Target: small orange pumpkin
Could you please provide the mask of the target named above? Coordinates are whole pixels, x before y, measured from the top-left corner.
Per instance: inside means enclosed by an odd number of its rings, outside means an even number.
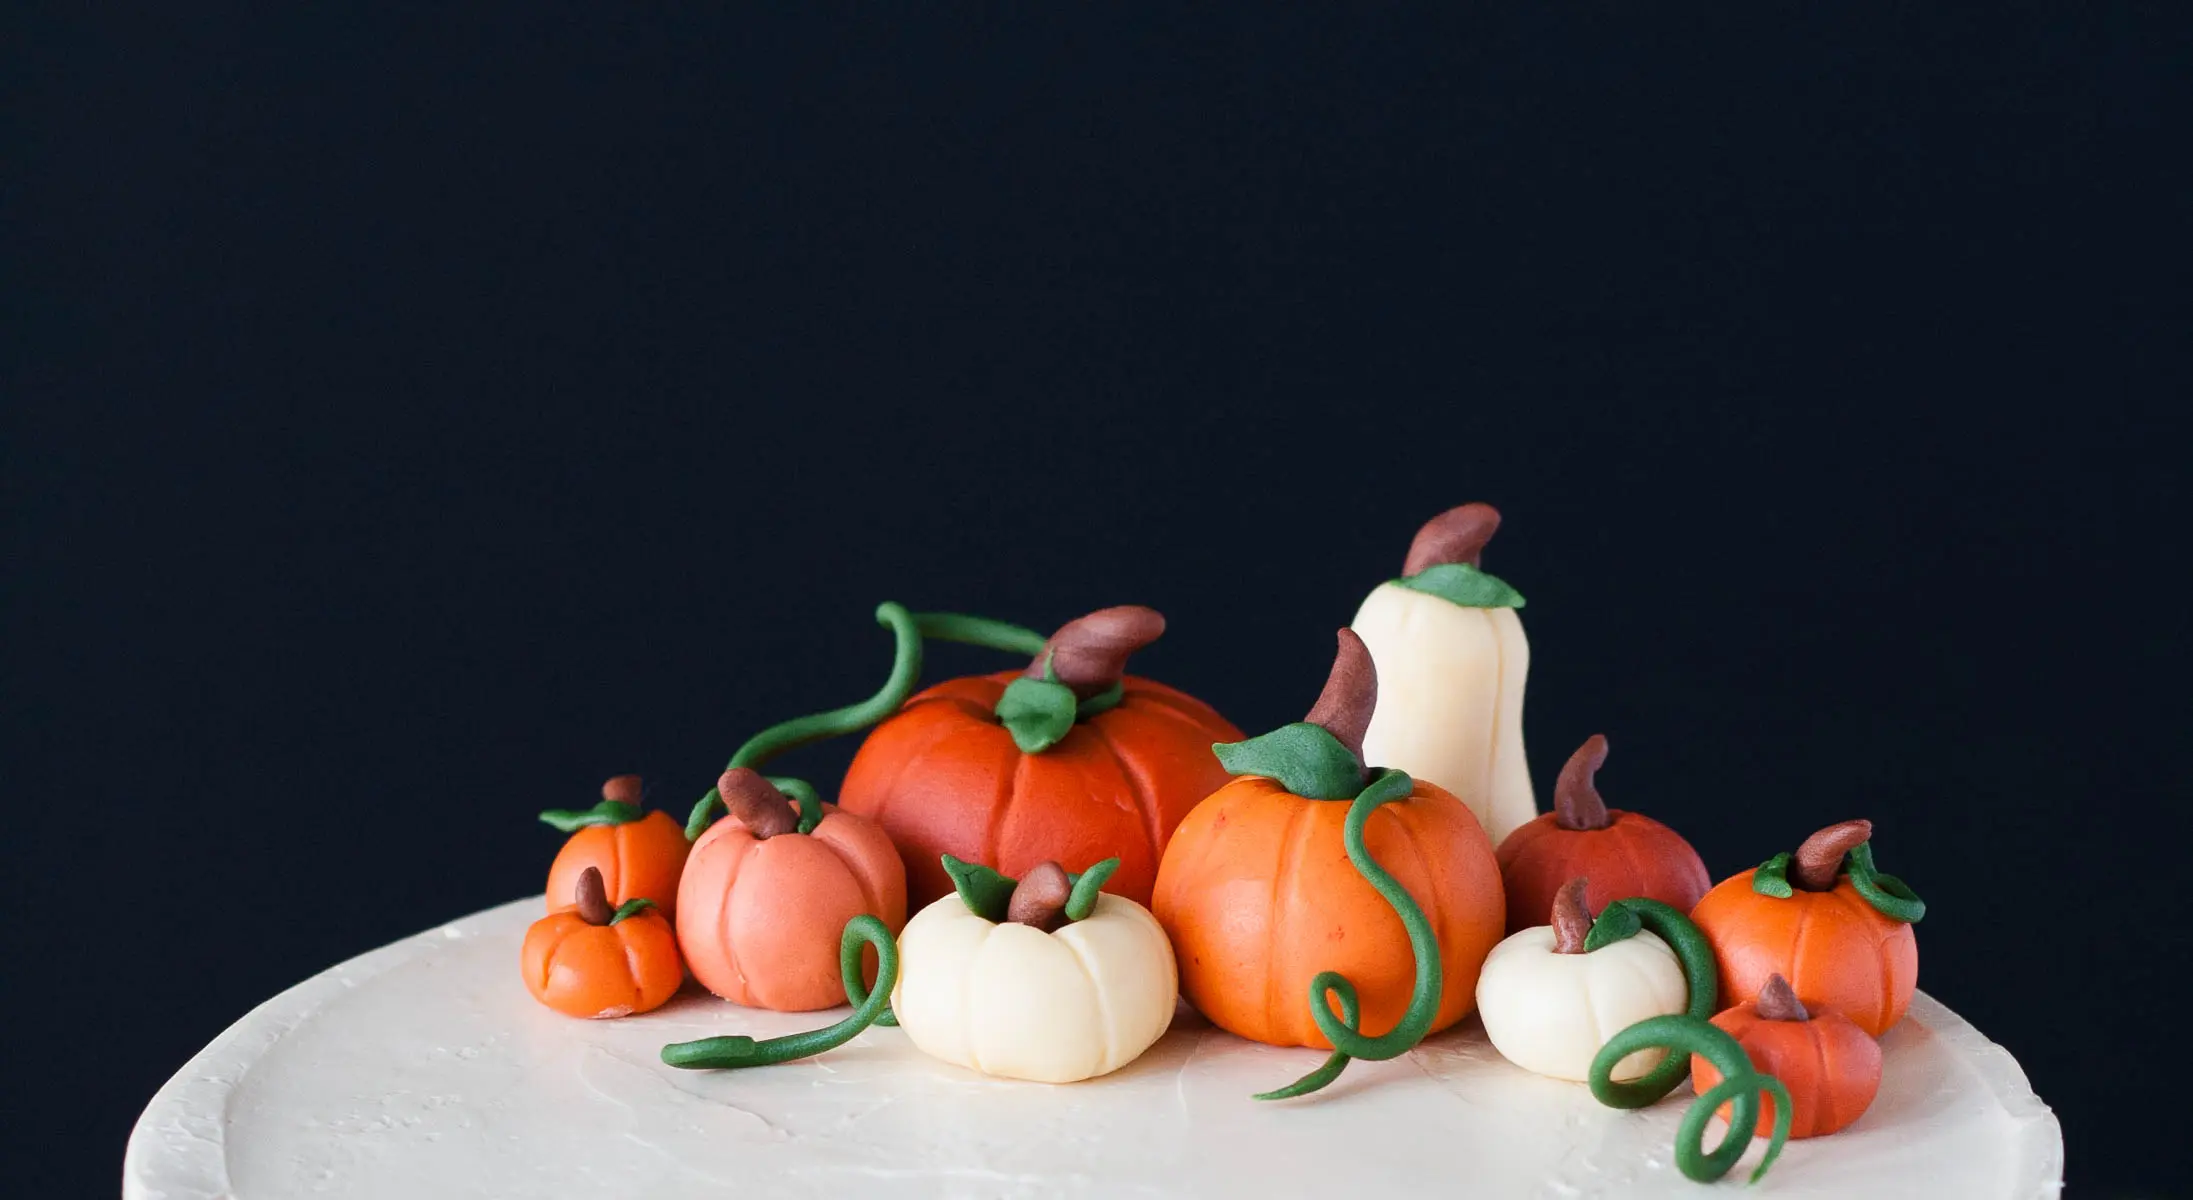
[[[1554,809],[1518,827],[1499,844],[1498,857],[1504,880],[1511,934],[1534,924],[1538,913],[1547,912],[1566,881],[1581,876],[1589,879],[1588,909],[1597,912],[1619,899],[1642,897],[1660,901],[1687,914],[1712,886],[1707,869],[1691,845],[1667,825],[1638,813],[1608,808],[1595,787],[1595,774],[1607,757],[1607,739],[1596,733],[1567,761],[1556,784]]]
[[[1018,877],[1044,861],[1089,862],[1117,854],[1122,863],[1104,890],[1147,905],[1162,853],[1180,820],[1228,777],[1211,752],[1212,743],[1238,740],[1242,734],[1209,706],[1172,688],[1124,673],[1127,657],[1162,634],[1165,619],[1149,608],[1126,606],[1102,610],[1068,623],[1037,647],[1026,670],[950,680],[915,695],[869,734],[847,771],[840,793],[841,807],[881,824],[904,854],[910,901],[917,909],[954,890],[940,862],[946,854]],[[922,631],[930,636],[1026,650],[1027,630],[946,614],[924,614]]]
[[[641,897],[612,908],[599,870],[590,866],[581,872],[571,894],[574,903],[532,923],[521,946],[521,966],[526,987],[539,1002],[566,1015],[585,1018],[614,1018],[656,1009],[676,993],[684,978],[673,928],[650,900]]]
[[[821,803],[811,788],[796,779],[769,779],[744,766],[724,771],[716,789],[729,814],[706,829],[694,845],[680,885],[682,918],[676,934],[691,973],[710,991],[737,1004],[780,1011],[811,1011],[845,1003],[839,959],[841,933],[850,920],[864,914],[879,918],[894,936],[907,920],[905,874],[898,852],[880,827],[861,817]]]
[[[603,786],[601,803],[589,810],[550,810],[539,815],[543,822],[571,834],[550,867],[545,893],[549,910],[561,908],[561,898],[572,896],[580,875],[589,868],[600,872],[610,904],[617,907],[637,898],[653,901],[663,918],[675,923],[677,890],[689,847],[682,825],[663,811],[640,814],[641,778],[635,774],[610,778]]]
[[[1174,943],[1184,996],[1217,1026],[1252,1040],[1282,1046],[1340,1047],[1345,1057],[1388,1058],[1471,1011],[1479,969],[1504,928],[1504,899],[1490,839],[1467,807],[1450,792],[1395,771],[1367,772],[1360,759],[1361,737],[1375,703],[1376,680],[1369,653],[1351,630],[1343,630],[1332,677],[1306,720],[1218,751],[1239,774],[1184,819],[1167,849],[1155,887],[1153,911]],[[1360,1023],[1336,1040],[1316,1015],[1338,998],[1344,1018],[1360,1003]],[[1360,1043],[1403,1033],[1405,1043],[1367,1053]],[[1271,1096],[1302,1094],[1330,1079],[1313,1077]]]
[[[1759,1073],[1777,1078],[1786,1086],[1791,1104],[1790,1137],[1799,1139],[1835,1133],[1859,1118],[1875,1099],[1882,1077],[1882,1050],[1877,1042],[1848,1017],[1831,1009],[1808,1011],[1780,974],[1771,975],[1755,1002],[1730,1008],[1711,1018],[1712,1024],[1735,1037]],[[1694,1089],[1702,1096],[1720,1082],[1722,1074],[1706,1057],[1692,1055],[1691,1072]],[[1756,1137],[1770,1137],[1774,1121],[1774,1098],[1763,1097]],[[1729,1104],[1718,1110],[1724,1122],[1730,1118]]]
[[[1774,974],[1785,978],[1804,1007],[1835,1009],[1876,1038],[1902,1018],[1915,992],[1918,961],[1912,924],[1923,917],[1926,906],[1901,881],[1874,869],[1868,821],[1855,819],[1816,832],[1793,854],[1787,852],[1718,884],[1697,904],[1690,917],[1713,944],[1721,980],[1721,1003],[1726,1007],[1754,1002]]]

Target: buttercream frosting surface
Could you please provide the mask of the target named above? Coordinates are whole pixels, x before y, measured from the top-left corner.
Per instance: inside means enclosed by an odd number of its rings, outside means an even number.
[[[920,1054],[899,1029],[873,1029],[819,1059],[735,1072],[684,1072],[659,1063],[663,1043],[727,1033],[769,1036],[826,1025],[833,1013],[782,1014],[732,1007],[692,985],[658,1011],[613,1021],[561,1017],[528,997],[517,968],[519,938],[542,904],[534,897],[485,911],[350,960],[271,999],[224,1032],[160,1089],[133,1130],[123,1168],[126,1200],[307,1197],[823,1197],[879,1186],[890,1196],[1214,1197],[1331,1194],[1462,1197],[1703,1197],[1712,1191],[1681,1177],[1672,1163],[1672,1133],[1691,1096],[1687,1086],[1651,1109],[1627,1113],[1598,1106],[1583,1086],[1534,1076],[1499,1057],[1473,1018],[1390,1063],[1354,1063],[1332,1087],[1300,1100],[1264,1104],[1249,1097],[1307,1072],[1323,1055],[1245,1043],[1182,1009],[1171,1031],[1137,1061],[1102,1079],[1062,1086],[991,1079]],[[2057,1195],[2063,1157],[2059,1126],[2009,1054],[1924,993],[1884,1040],[1884,1085],[1867,1115],[1836,1136],[1792,1143],[1754,1195],[1766,1197],[2037,1197]]]

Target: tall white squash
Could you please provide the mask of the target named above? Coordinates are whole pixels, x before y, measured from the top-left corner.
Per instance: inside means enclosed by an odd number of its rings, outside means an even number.
[[[1381,584],[1366,598],[1351,624],[1370,650],[1379,679],[1380,702],[1364,740],[1365,760],[1436,784],[1463,800],[1496,844],[1537,813],[1524,753],[1521,716],[1530,649],[1516,611],[1524,600],[1510,585],[1480,568],[1479,557],[1501,519],[1493,506],[1473,502],[1444,512],[1423,526],[1410,546],[1402,578]]]

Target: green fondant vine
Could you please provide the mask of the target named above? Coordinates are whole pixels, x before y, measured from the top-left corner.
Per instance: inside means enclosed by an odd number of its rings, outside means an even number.
[[[589,809],[581,810],[547,810],[540,813],[537,819],[562,832],[571,833],[586,827],[622,825],[639,820],[644,815],[638,806],[625,801],[606,799]]]
[[[1311,981],[1310,998],[1312,1020],[1335,1048],[1324,1064],[1290,1085],[1254,1097],[1261,1100],[1289,1099],[1316,1091],[1336,1080],[1351,1059],[1378,1061],[1394,1058],[1416,1046],[1428,1032],[1436,1014],[1443,985],[1443,968],[1436,937],[1425,914],[1401,884],[1369,855],[1364,833],[1370,815],[1381,806],[1409,797],[1415,782],[1400,770],[1383,770],[1353,798],[1344,823],[1343,838],[1348,857],[1360,875],[1393,907],[1407,934],[1415,964],[1415,980],[1408,1008],[1395,1028],[1375,1038],[1360,1033],[1360,1007],[1355,985],[1339,972],[1321,971]],[[1336,1001],[1341,1011],[1337,1018],[1331,1010]]]
[[[689,1069],[730,1069],[777,1064],[822,1053],[847,1042],[871,1025],[883,1023],[899,969],[898,949],[886,925],[874,916],[863,914],[848,921],[841,938],[840,969],[855,1011],[846,1018],[823,1029],[758,1041],[745,1035],[718,1036],[663,1046],[660,1057],[668,1066]],[[861,985],[863,948],[873,945],[879,957],[876,989],[868,993]]]
[[[1595,1098],[1612,1108],[1642,1108],[1657,1102],[1667,1091],[1643,1080],[1625,1083],[1613,1081],[1611,1073],[1622,1060],[1642,1050],[1662,1049],[1687,1072],[1691,1054],[1704,1058],[1723,1074],[1723,1081],[1700,1096],[1686,1113],[1677,1131],[1675,1161],[1684,1175],[1697,1182],[1714,1182],[1738,1163],[1753,1139],[1759,1116],[1759,1093],[1765,1092],[1775,1100],[1775,1125],[1764,1157],[1750,1178],[1755,1183],[1764,1176],[1781,1152],[1793,1120],[1793,1105],[1787,1089],[1777,1078],[1759,1073],[1735,1038],[1703,1018],[1687,1014],[1656,1016],[1626,1027],[1602,1046],[1590,1066],[1589,1085]],[[1732,1106],[1726,1136],[1713,1152],[1702,1149],[1706,1123],[1724,1102]]]

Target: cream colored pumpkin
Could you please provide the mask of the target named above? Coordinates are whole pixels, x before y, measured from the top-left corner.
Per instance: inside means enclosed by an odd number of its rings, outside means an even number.
[[[1107,1074],[1133,1061],[1165,1032],[1173,1015],[1178,991],[1177,967],[1169,941],[1151,914],[1133,901],[1103,893],[1090,916],[1047,933],[1025,924],[994,923],[972,912],[956,893],[928,904],[908,922],[899,938],[901,968],[891,1005],[901,1027],[918,1048],[939,1059],[991,1075],[1051,1083],[1071,1082]]]
[[[1363,742],[1365,758],[1371,765],[1396,768],[1453,792],[1476,815],[1495,845],[1537,815],[1520,726],[1530,649],[1515,608],[1465,608],[1439,596],[1387,582],[1368,595],[1351,624],[1371,652],[1378,678],[1379,702]]]
[[[1477,984],[1477,1006],[1489,1040],[1504,1057],[1531,1072],[1563,1080],[1586,1081],[1593,1057],[1611,1036],[1648,1017],[1685,1012],[1688,990],[1681,963],[1666,943],[1647,930],[1587,953],[1555,954],[1553,927],[1541,926],[1522,930],[1497,944],[1486,960]],[[1623,1059],[1610,1074],[1618,1082],[1639,1078],[1659,1064],[1664,1050],[1642,1050]]]

